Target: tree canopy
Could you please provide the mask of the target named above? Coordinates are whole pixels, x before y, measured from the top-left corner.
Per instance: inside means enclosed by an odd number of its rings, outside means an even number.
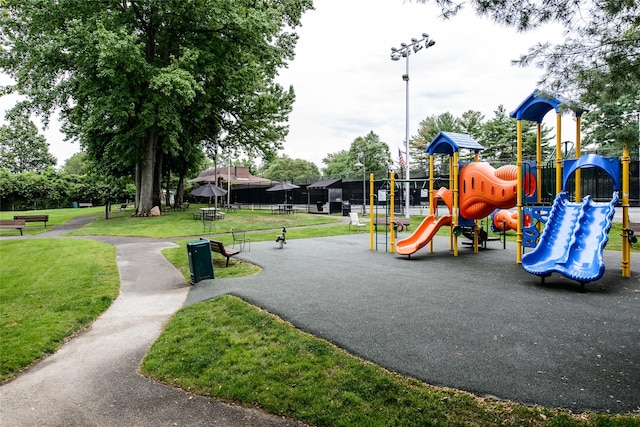
[[[416,0],[421,3],[434,3],[441,8],[443,19],[451,18],[465,6],[470,5],[478,15],[487,17],[502,25],[512,27],[519,31],[528,31],[550,23],[560,23],[566,32],[562,42],[555,44],[541,42],[530,48],[528,53],[515,62],[524,65],[535,63],[545,69],[543,79],[549,88],[570,95],[578,95],[572,99],[597,100],[601,97],[594,89],[603,89],[607,92],[606,96],[615,98],[637,88],[634,82],[640,81],[640,2],[625,0],[577,0],[568,2],[564,0],[466,0],[457,3],[449,0]],[[603,81],[607,81],[608,85],[602,85]]]
[[[351,143],[349,150],[344,150],[334,153],[330,153],[323,159],[323,163],[327,166],[322,170],[326,176],[336,176],[345,175],[367,171],[371,172],[378,171],[387,171],[392,165],[390,150],[388,144],[380,140],[380,137],[371,130],[367,135],[358,137]]]
[[[496,164],[515,163],[516,152],[517,122],[510,118],[502,104],[494,111],[494,116],[487,121],[480,112],[471,110],[464,112],[461,117],[456,117],[448,112],[438,115],[430,116],[421,121],[416,135],[412,136],[410,142],[412,162],[410,167],[417,170],[428,170],[428,157],[424,152],[425,148],[436,136],[440,131],[466,133],[475,139],[485,148],[481,154],[482,159]],[[535,159],[537,142],[535,124],[530,122],[523,122],[523,155],[527,158]],[[543,158],[551,153],[551,149],[548,145],[550,131],[545,125],[541,125]]]
[[[285,156],[283,157],[279,157],[271,161],[264,170],[260,173],[262,177],[273,180],[280,181],[287,181],[291,182],[294,178],[317,177],[320,175],[318,168],[314,163],[301,159],[292,159]]]
[[[83,175],[89,173],[91,170],[91,165],[87,158],[86,152],[81,151],[74,154],[65,161],[61,171],[68,174]]]
[[[0,127],[0,164],[11,173],[35,172],[39,172],[56,164],[56,158],[48,151],[49,145],[46,141],[45,137],[39,134],[37,128],[29,118],[23,114],[9,114],[9,123]]]
[[[288,130],[286,122],[294,97],[293,88],[285,89],[273,81],[278,71],[293,57],[297,37],[293,29],[300,24],[301,15],[312,7],[311,0],[250,1],[200,0],[131,0],[73,1],[5,0],[0,17],[4,49],[0,52],[0,69],[14,77],[16,85],[7,89],[27,97],[19,108],[40,113],[46,120],[53,109],[60,109],[66,135],[77,139],[99,168],[115,176],[128,174],[136,177],[136,213],[144,215],[158,202],[163,171],[178,169],[179,174],[186,174],[184,160],[191,159],[198,148],[213,151],[211,147],[238,148],[256,154],[276,152]]]
[[[614,144],[618,147],[626,144],[636,152],[638,144],[637,132],[629,117],[640,114],[640,2],[628,0],[574,0],[464,0],[460,2],[449,0],[416,0],[421,3],[433,3],[440,7],[445,20],[452,17],[467,4],[479,15],[488,17],[497,23],[512,27],[519,31],[527,31],[549,23],[560,23],[564,29],[564,37],[559,43],[539,42],[512,62],[522,66],[535,65],[542,68],[541,83],[543,89],[571,100],[590,112],[585,115],[585,125],[588,142],[595,145]]]

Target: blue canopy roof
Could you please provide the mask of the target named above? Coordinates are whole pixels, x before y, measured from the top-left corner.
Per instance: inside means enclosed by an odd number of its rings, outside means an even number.
[[[425,148],[425,152],[427,152],[431,155],[436,153],[441,154],[446,154],[451,155],[461,149],[469,149],[477,152],[485,149],[478,142],[468,135],[454,132],[445,132],[441,131]]]
[[[518,120],[526,120],[538,123],[541,123],[544,117],[551,109],[555,109],[556,112],[559,112],[559,107],[562,102],[558,98],[547,96],[543,96],[543,93],[539,89],[535,89],[509,116]]]
[[[560,112],[561,105],[568,104],[567,100],[562,98],[553,96],[536,89],[510,114],[510,117],[519,120],[524,120],[541,123],[545,115],[553,108],[557,114]],[[580,116],[584,110],[572,108],[578,117]]]
[[[600,156],[596,154],[588,154],[574,160],[564,160],[563,179],[563,189],[566,189],[569,178],[577,169],[588,168],[597,168],[601,169],[609,175],[613,182],[615,191],[620,191],[621,186],[620,160],[616,158],[608,158]]]

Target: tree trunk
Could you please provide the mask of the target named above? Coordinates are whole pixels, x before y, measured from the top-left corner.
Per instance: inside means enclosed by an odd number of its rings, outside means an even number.
[[[176,198],[182,202],[183,200],[184,202],[184,184],[186,173],[182,172],[181,172],[179,176],[179,179],[176,191]]]
[[[171,172],[168,168],[167,168],[166,172],[165,183],[166,187],[165,188],[165,205],[170,208],[171,202],[170,194]],[[179,199],[178,200],[177,195],[174,198],[174,203],[180,203],[183,201]]]
[[[156,163],[155,158],[156,154],[157,134],[157,126],[152,126],[149,130],[147,136],[145,150],[146,154],[143,162],[136,167],[140,169],[139,176],[140,181],[138,187],[137,194],[139,191],[139,201],[136,207],[136,215],[141,216],[147,216],[153,206],[154,184],[155,175],[154,170]]]
[[[152,205],[160,207],[161,205],[162,177],[163,163],[164,156],[162,154],[161,143],[157,143],[155,151],[155,160],[154,173]]]
[[[136,190],[134,204],[137,213],[137,209],[140,204],[140,194],[141,174],[141,170],[139,162],[137,162],[135,166],[135,186]]]

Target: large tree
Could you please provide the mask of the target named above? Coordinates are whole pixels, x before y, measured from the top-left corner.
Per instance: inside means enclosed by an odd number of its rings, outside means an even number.
[[[412,160],[410,164],[411,169],[417,171],[423,171],[428,170],[429,161],[428,156],[424,152],[429,143],[442,131],[447,132],[465,132],[460,119],[449,112],[430,116],[422,120],[419,125],[417,135],[412,136],[410,140],[410,155]]]
[[[74,154],[65,161],[62,167],[62,172],[69,174],[80,175],[85,175],[91,171],[91,165],[89,161],[85,152],[81,151]]]
[[[268,166],[261,174],[263,178],[279,181],[287,181],[291,182],[294,178],[317,177],[320,175],[318,168],[314,163],[301,159],[293,159],[286,156],[279,157],[270,162]]]
[[[457,117],[448,112],[438,115],[429,116],[420,123],[417,135],[413,136],[410,142],[412,159],[412,169],[419,171],[424,171],[428,169],[428,156],[424,153],[425,149],[440,131],[466,133],[476,140],[485,148],[481,153],[482,159],[493,163],[500,164],[507,162],[516,163],[516,147],[517,122],[509,117],[503,105],[500,105],[494,112],[494,116],[487,121],[480,112],[471,110],[464,112],[461,117]],[[536,124],[526,121],[523,125],[523,152],[525,157],[535,159],[536,149]],[[543,155],[548,156],[551,150],[548,146],[550,131],[544,124],[541,128]],[[473,160],[473,153],[465,149],[461,154],[461,160]],[[436,159],[436,165],[446,167],[449,159]]]
[[[606,145],[605,155],[619,155],[623,146],[627,146],[632,154],[638,153],[640,146],[640,80],[636,91],[619,97],[616,101],[604,101],[585,114],[584,119],[585,130],[584,135],[584,144],[586,149],[596,148],[603,152],[602,147]]]
[[[331,176],[346,175],[355,173],[387,171],[392,165],[390,150],[388,144],[380,139],[378,135],[371,130],[367,135],[358,137],[351,143],[349,150],[342,150],[338,152],[328,154],[322,161],[327,165],[324,171],[324,175]]]
[[[13,173],[21,173],[30,171],[35,172],[39,172],[56,164],[56,158],[48,152],[49,145],[46,141],[45,137],[39,134],[37,128],[27,116],[20,114],[9,114],[9,123],[0,127],[0,167],[6,168]]]
[[[114,175],[134,174],[136,183],[136,213],[144,215],[158,202],[163,170],[167,170],[172,160],[191,156],[191,145],[240,146],[251,152],[263,153],[278,150],[287,131],[286,120],[294,98],[292,88],[286,90],[273,82],[277,71],[292,58],[297,37],[293,30],[299,24],[302,13],[311,7],[311,0],[256,1],[252,0],[129,0],[76,1],[7,0],[0,15],[4,48],[0,53],[0,69],[10,74],[17,82],[12,90],[28,97],[22,107],[46,116],[56,108],[61,110],[66,132],[79,140],[100,169]],[[184,163],[177,168],[184,171]]]

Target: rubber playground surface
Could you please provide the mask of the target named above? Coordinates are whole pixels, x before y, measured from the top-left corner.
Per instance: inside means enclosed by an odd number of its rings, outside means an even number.
[[[515,261],[515,245],[489,241],[487,248],[474,255],[471,248],[460,245],[459,257],[452,257],[447,237],[435,236],[433,254],[428,245],[408,258],[385,252],[383,243],[378,251],[369,251],[369,234],[360,233],[347,236],[294,240],[296,230],[289,230],[287,245],[279,250],[274,242],[253,243],[249,252],[242,253],[241,258],[264,267],[260,274],[246,278],[204,280],[195,285],[187,297],[186,305],[224,294],[230,293],[280,316],[301,329],[328,340],[353,353],[393,371],[417,378],[430,384],[457,388],[483,396],[581,411],[633,412],[640,408],[640,256],[632,253],[632,278],[622,278],[620,274],[621,252],[604,251],[606,270],[602,279],[587,284],[584,292],[580,292],[580,285],[557,274],[547,277],[543,286],[539,277],[527,273]]]

